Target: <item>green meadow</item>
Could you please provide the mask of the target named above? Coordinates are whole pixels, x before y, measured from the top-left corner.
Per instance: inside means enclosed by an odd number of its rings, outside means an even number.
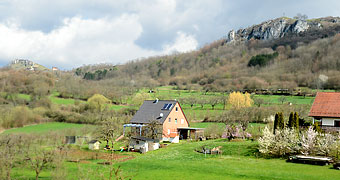
[[[19,133],[46,133],[54,131],[58,131],[70,129],[78,129],[86,126],[88,125],[80,124],[67,123],[55,122],[50,122],[46,123],[33,125],[29,125],[21,128],[14,128],[6,130],[3,132],[4,134]]]
[[[282,159],[266,159],[259,156],[257,150],[258,143],[250,141],[230,142],[222,140],[209,140],[200,142],[191,142],[183,141],[178,144],[171,144],[164,148],[144,154],[132,152],[115,152],[114,155],[121,158],[114,164],[114,168],[120,166],[122,175],[134,179],[255,179],[280,179],[285,180],[289,179],[308,180],[320,180],[318,179],[331,180],[337,179],[340,175],[340,171],[335,170],[330,166],[321,166],[289,163]],[[105,165],[97,164],[107,160],[102,159],[96,159],[86,158],[78,163],[70,162],[65,162],[66,172],[67,175],[65,179],[78,179],[82,176],[86,176],[89,179],[96,179],[109,176],[110,165]],[[222,155],[207,155],[194,151],[199,149],[203,146],[213,147],[222,146],[223,151]],[[21,179],[34,179],[34,173],[32,170],[15,168],[13,174],[14,178]],[[52,179],[54,168],[48,168],[41,175],[41,179]],[[90,153],[84,148],[77,153]],[[101,150],[99,153],[106,153]]]

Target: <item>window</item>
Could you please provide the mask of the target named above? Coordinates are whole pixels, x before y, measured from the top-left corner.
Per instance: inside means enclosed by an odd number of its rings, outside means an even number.
[[[171,118],[169,118],[169,124],[171,122]]]
[[[178,112],[178,107],[176,107],[176,112]]]
[[[168,133],[170,136],[170,129],[168,129]]]
[[[184,124],[184,119],[181,119],[181,124]]]
[[[177,124],[177,118],[175,118],[175,124]]]

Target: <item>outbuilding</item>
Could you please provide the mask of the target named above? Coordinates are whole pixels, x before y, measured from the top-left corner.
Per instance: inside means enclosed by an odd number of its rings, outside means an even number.
[[[92,150],[99,150],[100,148],[100,144],[102,143],[98,140],[91,140],[89,143],[89,149]]]

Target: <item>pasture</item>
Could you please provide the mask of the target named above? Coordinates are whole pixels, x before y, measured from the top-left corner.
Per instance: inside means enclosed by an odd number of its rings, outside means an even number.
[[[340,176],[340,172],[331,168],[331,166],[320,166],[288,163],[283,159],[266,159],[258,156],[257,148],[258,144],[250,141],[230,142],[221,140],[213,140],[198,142],[191,142],[183,141],[178,144],[172,144],[165,148],[143,154],[131,152],[115,152],[114,156],[116,160],[115,167],[121,166],[123,176],[131,177],[133,179],[286,179],[312,180],[315,179],[336,179]],[[85,176],[89,179],[96,179],[109,176],[110,165],[105,165],[97,164],[108,160],[102,155],[108,152],[98,151],[99,159],[93,159],[93,153],[83,148],[77,152],[83,159],[79,163],[69,162],[64,162],[66,173],[65,179],[78,179]],[[195,151],[195,149],[199,149],[203,146],[207,146],[211,147],[222,146],[223,155],[206,155]],[[23,169],[15,168],[13,174],[15,178],[22,179],[34,179],[34,172],[27,169]],[[54,169],[50,168],[40,175],[42,179],[51,179]]]
[[[21,133],[47,133],[55,131],[59,131],[73,129],[79,129],[90,125],[78,124],[69,123],[53,122],[49,122],[47,123],[32,125],[25,126],[21,128],[14,128],[6,130],[3,132],[4,134]]]

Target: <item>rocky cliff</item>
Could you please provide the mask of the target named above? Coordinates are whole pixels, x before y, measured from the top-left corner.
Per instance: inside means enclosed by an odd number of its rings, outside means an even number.
[[[244,29],[240,29],[236,31],[232,30],[228,33],[227,38],[227,43],[231,42],[240,41],[247,41],[252,39],[267,40],[271,40],[281,38],[292,34],[296,34],[297,36],[301,33],[310,30],[314,30],[326,28],[337,25],[340,25],[340,17],[328,17],[316,19],[304,20],[298,20],[285,17],[281,17],[276,19],[267,21],[260,24],[249,27]]]

